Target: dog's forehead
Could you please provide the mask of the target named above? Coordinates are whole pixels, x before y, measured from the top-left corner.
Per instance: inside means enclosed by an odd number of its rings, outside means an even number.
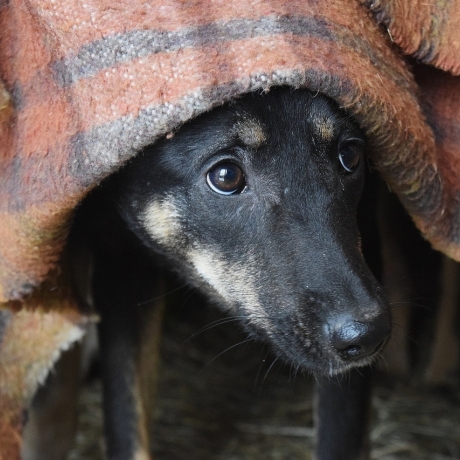
[[[165,156],[174,148],[174,155],[178,158],[186,157],[197,164],[218,152],[237,145],[248,148],[248,154],[252,155],[261,148],[278,142],[299,143],[327,146],[333,144],[336,138],[345,130],[354,129],[345,114],[326,96],[319,94],[312,94],[306,90],[281,90],[272,91],[268,94],[248,94],[240,99],[206,113],[181,128],[176,135],[163,143]]]
[[[353,129],[345,113],[331,100],[322,94],[312,94],[306,90],[283,90],[264,95],[250,95],[234,105],[233,109],[236,114],[235,127],[234,131],[238,139],[248,146],[257,148],[269,142],[272,136],[283,134],[286,139],[300,135],[310,135],[324,144],[330,143],[344,130]]]

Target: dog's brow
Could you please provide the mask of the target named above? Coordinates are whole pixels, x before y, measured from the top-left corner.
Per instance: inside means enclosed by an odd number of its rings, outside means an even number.
[[[312,114],[311,122],[313,131],[323,142],[330,142],[334,138],[335,132],[335,128],[333,119],[323,114]]]
[[[207,143],[204,143],[197,146],[194,152],[196,154],[193,158],[194,163],[197,165],[201,165],[211,156],[220,150],[224,150],[230,148],[235,145],[238,138],[237,134],[230,130],[226,133],[224,133],[216,136]]]
[[[255,149],[265,144],[267,140],[266,129],[262,123],[258,119],[244,115],[240,120],[233,124],[233,125],[227,132],[222,134],[204,147],[202,147],[196,159],[197,163],[201,163],[213,153],[217,151],[232,147],[239,141],[243,143],[246,146]]]
[[[265,128],[260,121],[254,118],[246,118],[236,124],[235,129],[237,135],[240,140],[246,145],[253,148],[257,148],[263,145],[266,141],[266,135]]]

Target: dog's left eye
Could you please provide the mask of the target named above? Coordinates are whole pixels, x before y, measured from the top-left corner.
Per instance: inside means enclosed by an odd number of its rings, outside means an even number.
[[[219,164],[209,171],[207,175],[207,185],[214,191],[223,195],[231,195],[241,193],[246,189],[246,180],[243,171],[237,164],[230,162],[224,162]]]
[[[339,147],[338,156],[341,165],[346,172],[351,173],[355,171],[358,167],[361,155],[361,145],[362,141],[358,140],[348,140],[348,141],[341,143]]]

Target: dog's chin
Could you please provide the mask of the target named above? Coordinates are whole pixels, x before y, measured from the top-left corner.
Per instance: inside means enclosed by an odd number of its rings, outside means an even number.
[[[358,368],[365,367],[370,365],[374,363],[378,357],[378,352],[377,354],[365,357],[359,360],[354,361],[350,362],[346,362],[344,361],[333,364],[326,369],[323,369],[321,373],[322,375],[326,375],[332,377],[340,375],[348,372],[353,369]]]
[[[325,376],[332,377],[344,374],[355,368],[361,368],[374,364],[381,354],[384,344],[373,353],[359,359],[349,360],[345,360],[325,346],[319,354],[303,353],[293,353],[292,350],[288,350],[284,347],[279,347],[275,345],[274,349],[275,353],[279,356],[289,365],[296,369],[300,369],[308,373],[320,376]]]
[[[377,353],[370,356],[367,356],[361,359],[352,361],[347,361],[343,360],[338,357],[324,357],[324,360],[314,360],[310,359],[296,360],[289,359],[290,362],[296,366],[300,366],[303,370],[311,374],[332,377],[344,374],[355,368],[365,367],[373,364],[378,358],[379,354]]]

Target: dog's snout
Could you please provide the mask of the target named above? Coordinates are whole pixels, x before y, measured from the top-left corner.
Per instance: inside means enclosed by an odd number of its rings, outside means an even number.
[[[369,321],[356,321],[351,319],[347,321],[341,321],[340,324],[333,325],[329,324],[329,333],[330,343],[342,359],[347,360],[357,360],[373,354],[379,350],[389,336],[391,327],[389,319],[386,315],[381,315]]]

